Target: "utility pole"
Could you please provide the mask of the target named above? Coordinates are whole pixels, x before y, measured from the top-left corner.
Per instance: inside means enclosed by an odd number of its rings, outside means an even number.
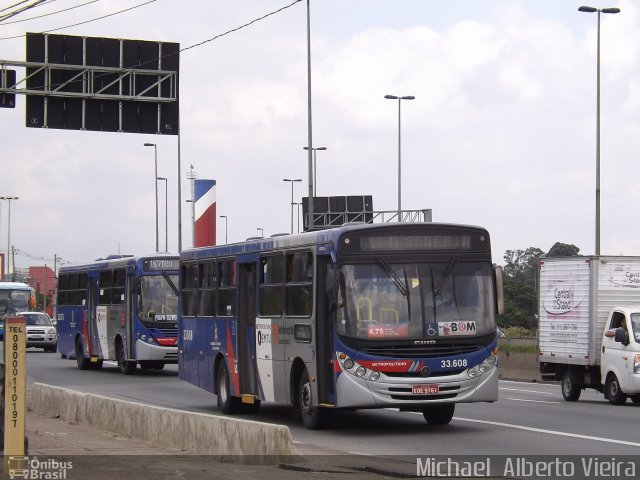
[[[195,191],[194,182],[197,177],[197,171],[195,173],[193,163],[190,166],[190,172],[187,172],[187,178],[191,183],[191,200],[188,202],[191,203],[192,230],[192,246],[195,246]]]

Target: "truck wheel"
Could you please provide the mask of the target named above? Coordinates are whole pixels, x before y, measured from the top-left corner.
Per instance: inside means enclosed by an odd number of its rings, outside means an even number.
[[[610,374],[607,381],[606,389],[606,393],[609,400],[611,404],[616,405],[621,405],[625,403],[627,397],[622,391],[618,380],[615,374]]]
[[[563,398],[567,401],[577,401],[579,398],[582,390],[580,386],[576,385],[571,382],[571,377],[568,370],[564,372],[562,380],[562,392]]]
[[[454,402],[449,404],[437,404],[423,408],[422,412],[424,417],[426,421],[429,425],[444,425],[450,423],[454,414],[455,408]]]

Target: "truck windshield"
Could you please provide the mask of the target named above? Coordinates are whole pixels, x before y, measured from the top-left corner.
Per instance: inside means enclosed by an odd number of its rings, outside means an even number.
[[[343,265],[340,270],[338,293],[337,323],[336,330],[340,335],[365,339],[423,339],[442,337],[484,335],[496,332],[492,268],[488,262],[459,262],[455,256],[448,261],[429,263],[391,263],[377,257],[375,263]]]
[[[157,275],[153,276],[143,276],[141,279],[141,287],[140,304],[141,318],[146,321],[177,321],[178,305],[178,298],[175,292],[175,287],[178,283],[178,275]]]
[[[640,313],[632,313],[630,317],[631,321],[632,331],[633,338],[634,338],[636,342],[640,343]]]

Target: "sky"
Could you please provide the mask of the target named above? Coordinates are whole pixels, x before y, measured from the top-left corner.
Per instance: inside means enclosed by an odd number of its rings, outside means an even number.
[[[398,102],[384,99],[385,94],[416,96],[402,103],[402,209],[432,209],[434,221],[484,226],[491,234],[493,261],[502,265],[505,251],[535,247],[547,252],[555,242],[575,244],[585,256],[595,253],[596,75],[597,15],[577,12],[581,1],[526,0],[311,0],[311,38],[313,146],[328,148],[317,153],[317,195],[372,195],[374,210],[397,210],[398,138]],[[183,52],[180,58],[180,147],[176,136],[71,131],[25,128],[25,96],[18,96],[16,109],[0,109],[0,196],[19,196],[11,205],[11,243],[17,250],[15,266],[52,265],[55,254],[64,263],[85,262],[111,254],[141,254],[155,251],[154,151],[143,143],[157,143],[158,175],[168,178],[168,251],[178,251],[178,150],[181,164],[182,247],[191,247],[190,165],[199,178],[217,180],[217,215],[226,215],[228,242],[291,230],[291,185],[282,178],[303,178],[294,188],[294,202],[307,195],[307,73],[306,2],[302,1],[237,31]],[[640,203],[640,38],[640,6],[631,0],[586,3],[597,8],[620,7],[619,15],[601,15],[601,254],[640,255],[640,226],[633,206]],[[210,39],[293,3],[289,0],[156,0],[123,13],[53,32],[61,34],[176,42],[183,48]],[[142,4],[145,0],[104,0],[38,19],[26,19],[83,4],[90,0],[56,0],[0,23],[0,60],[25,61],[25,47],[24,32],[40,32],[90,20]],[[7,201],[0,202],[0,252],[7,251]],[[160,249],[165,248],[164,187],[159,183]],[[224,243],[225,219],[218,218],[217,243]],[[0,0],[0,10],[18,1]]]

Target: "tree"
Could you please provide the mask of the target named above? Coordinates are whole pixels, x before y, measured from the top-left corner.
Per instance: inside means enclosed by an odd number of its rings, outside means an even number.
[[[561,257],[578,256],[579,254],[580,248],[572,244],[567,244],[559,242],[556,242],[549,251],[546,256],[549,257]]]
[[[515,282],[531,284],[535,286],[535,282],[540,258],[544,256],[544,252],[538,248],[534,247],[530,247],[525,250],[506,250],[504,257],[505,262],[504,271],[505,277]]]

